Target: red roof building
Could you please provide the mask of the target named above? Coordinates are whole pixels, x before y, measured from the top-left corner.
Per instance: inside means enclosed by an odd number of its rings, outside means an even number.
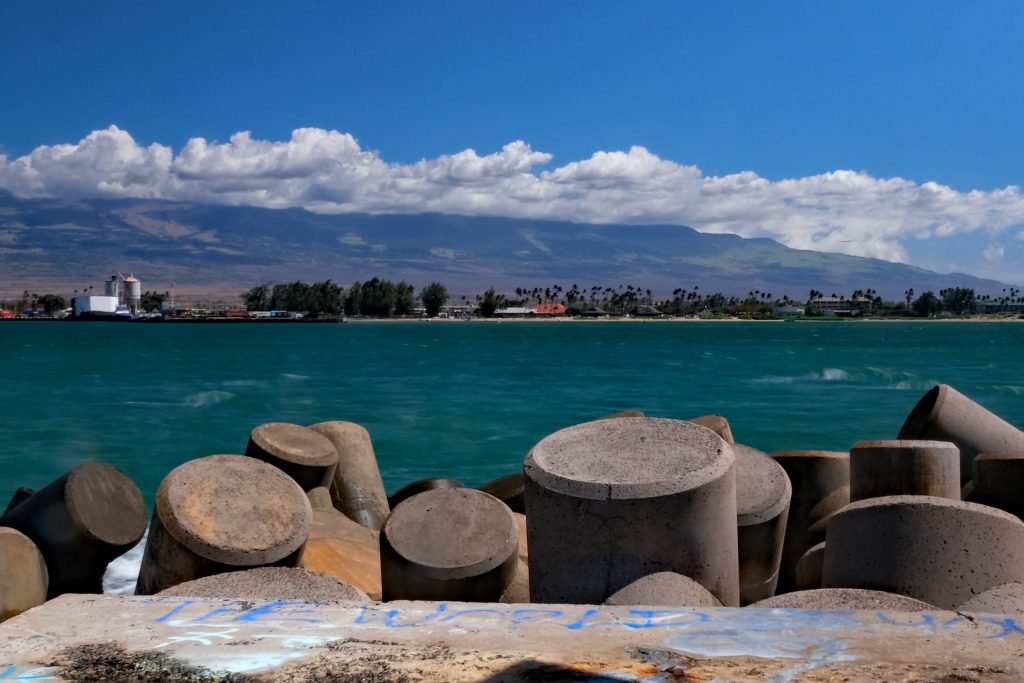
[[[540,315],[561,316],[566,314],[566,306],[560,303],[540,303],[535,307],[536,314]]]

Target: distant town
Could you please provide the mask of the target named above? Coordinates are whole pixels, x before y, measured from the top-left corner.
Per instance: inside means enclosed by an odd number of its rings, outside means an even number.
[[[48,319],[134,321],[339,321],[343,319],[494,318],[674,318],[763,320],[807,318],[959,318],[976,316],[1014,318],[1024,317],[1024,295],[1018,288],[1005,288],[1001,295],[979,295],[972,288],[954,287],[937,292],[906,290],[902,300],[885,300],[870,288],[843,293],[810,290],[805,298],[796,299],[754,289],[743,296],[704,292],[697,286],[675,289],[670,296],[657,297],[651,290],[632,285],[578,287],[557,284],[546,287],[519,287],[503,293],[491,288],[481,293],[453,297],[443,283],[433,282],[417,290],[412,284],[379,278],[355,282],[346,288],[330,280],[319,282],[263,283],[240,293],[236,300],[206,300],[191,296],[175,297],[174,283],[165,291],[144,290],[139,276],[116,273],[104,281],[99,289],[89,286],[68,294],[25,292],[16,300],[0,300],[0,319]]]

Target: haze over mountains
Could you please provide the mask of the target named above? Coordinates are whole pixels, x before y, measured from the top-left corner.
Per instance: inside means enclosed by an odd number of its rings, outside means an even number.
[[[97,286],[113,272],[137,273],[146,289],[165,290],[173,280],[180,290],[232,295],[260,283],[332,279],[343,285],[377,276],[423,285],[438,279],[454,294],[475,293],[494,285],[498,290],[577,283],[582,287],[633,284],[665,296],[677,287],[740,294],[756,289],[803,300],[810,289],[849,295],[855,289],[875,288],[885,299],[901,300],[909,287],[919,292],[956,286],[971,287],[979,293],[998,293],[1008,284],[963,274],[941,274],[887,261],[788,248],[772,240],[700,233],[690,228],[671,225],[594,225],[569,222],[435,214],[314,214],[301,209],[280,210],[133,199],[105,200],[19,199],[0,190],[0,293],[15,294],[25,289],[63,293],[89,285]]]

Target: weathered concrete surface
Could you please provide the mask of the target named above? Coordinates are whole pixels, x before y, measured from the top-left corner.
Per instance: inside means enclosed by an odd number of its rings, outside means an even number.
[[[959,606],[957,612],[975,612],[1007,614],[1017,616],[1024,616],[1024,582],[1008,582],[991,588],[974,596]]]
[[[710,429],[716,433],[728,443],[731,444],[735,443],[734,438],[729,422],[723,415],[705,415],[687,419],[687,421]]]
[[[436,477],[418,480],[404,486],[389,497],[388,501],[391,509],[394,509],[399,504],[405,500],[417,494],[436,489],[443,488],[454,488],[465,487],[461,480],[450,478]]]
[[[184,463],[168,473],[159,487],[136,590],[137,594],[151,594],[183,582],[218,573],[266,565],[295,566],[312,523],[311,505],[299,484],[277,467],[250,457],[231,455],[213,455]]]
[[[897,439],[927,439],[953,442],[960,450],[961,460],[960,471],[962,484],[966,484],[973,474],[972,460],[980,452],[1013,452],[1024,451],[1024,432],[1004,420],[948,385],[940,384],[928,391],[913,408],[900,430]]]
[[[331,441],[338,455],[338,462],[330,488],[332,500],[339,511],[366,527],[377,530],[383,525],[390,511],[388,500],[369,433],[364,427],[355,423],[343,421],[329,421],[310,425],[311,429],[321,434]]]
[[[775,594],[778,579],[792,490],[788,475],[780,464],[761,451],[741,444],[732,444],[736,460],[736,480],[740,605],[747,605]]]
[[[17,529],[33,541],[45,559],[49,576],[48,597],[54,597],[66,592],[102,592],[102,577],[109,562],[132,548],[142,537],[146,529],[146,513],[141,492],[129,477],[113,466],[95,460],[81,464],[11,509],[0,518],[0,526]]]
[[[1024,679],[1024,628],[1014,618],[992,615],[967,616],[939,611],[916,613],[840,610],[615,607],[402,602],[382,605],[280,601],[268,602],[67,595],[0,625],[0,676],[4,680],[97,680],[244,683],[268,681],[302,682],[537,681],[723,681],[744,682],[847,681],[1018,681]]]
[[[299,562],[299,567],[328,574],[365,592],[372,598],[378,600],[382,597],[381,572],[378,532],[362,525],[332,508],[328,510],[314,510],[312,525]]]
[[[969,500],[1001,509],[1024,519],[1024,496],[1021,491],[1024,487],[1024,452],[1016,453],[979,453],[973,464],[974,475]]]
[[[654,604],[662,606],[691,607],[722,607],[721,602],[702,585],[686,576],[672,572],[658,572],[643,577],[618,590],[605,601],[605,605],[643,605]]]
[[[875,610],[901,612],[937,611],[938,608],[922,601],[893,593],[864,589],[825,588],[797,591],[775,596],[755,603],[752,607],[765,608],[822,609]]]
[[[850,502],[876,497],[896,495],[925,495],[960,500],[961,479],[960,474],[960,449],[949,441],[911,440],[867,440],[856,443],[850,450]]]
[[[334,478],[334,473],[338,463],[338,452],[327,437],[309,428],[292,423],[273,422],[260,425],[252,430],[244,455],[262,460],[280,468],[290,476],[306,491],[318,487],[330,487]]]
[[[514,512],[520,514],[525,514],[525,476],[522,472],[518,472],[498,478],[477,488],[497,498],[503,502]]]
[[[15,529],[0,527],[0,623],[33,607],[43,604],[47,598],[48,574],[44,558],[35,545],[29,538]]]
[[[240,599],[261,600],[350,601],[367,602],[370,598],[362,591],[330,575],[301,568],[285,567],[261,567],[255,569],[222,573],[179,584],[158,594],[159,597],[200,597],[224,599]]]
[[[849,503],[849,497],[834,493],[845,487],[848,492],[850,477],[849,452],[811,450],[787,450],[774,452],[769,455],[786,471],[792,485],[792,497],[787,520],[777,588],[778,593],[789,592],[796,589],[796,563],[811,546],[809,529],[811,525]]]
[[[535,444],[523,465],[527,480],[526,494],[531,596],[536,602],[599,604],[617,590],[643,576],[658,571],[673,571],[694,578],[727,605],[739,605],[735,463],[732,448],[711,430],[680,420],[632,417],[590,422],[560,430]]]
[[[796,584],[798,591],[806,591],[822,588],[822,576],[826,544],[824,541],[809,548],[798,561],[796,567]]]
[[[518,526],[511,510],[497,498],[481,491],[460,487],[436,489],[413,496],[395,507],[380,533],[382,587],[384,600],[419,599],[446,599],[498,601],[514,577],[518,558]]]
[[[822,576],[822,588],[867,588],[903,594],[946,609],[955,609],[974,595],[1004,583],[1024,581],[1024,523],[1014,515],[987,506],[929,496],[888,496],[851,503],[829,520]]]

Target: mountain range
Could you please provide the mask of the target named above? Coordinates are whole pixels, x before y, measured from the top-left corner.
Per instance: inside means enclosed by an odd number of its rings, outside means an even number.
[[[475,293],[492,286],[501,291],[577,283],[582,288],[631,284],[665,295],[678,287],[738,295],[754,289],[803,300],[810,289],[848,295],[856,289],[873,288],[886,299],[902,300],[906,289],[922,292],[956,286],[971,287],[979,293],[998,293],[1008,284],[963,274],[942,274],[883,260],[789,248],[767,238],[749,239],[727,234],[708,234],[678,225],[579,224],[574,222],[436,214],[318,214],[299,209],[266,209],[139,199],[100,200],[22,199],[0,191],[0,293],[15,294],[25,290],[64,293],[91,285],[97,287],[114,272],[133,273],[143,281],[143,289],[165,290],[173,281],[181,292],[232,295],[264,282],[333,280],[343,285],[377,276],[421,286],[437,279],[454,294]]]

